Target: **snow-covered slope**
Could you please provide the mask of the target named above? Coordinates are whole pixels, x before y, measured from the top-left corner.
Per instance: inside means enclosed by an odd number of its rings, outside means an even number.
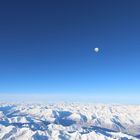
[[[0,140],[138,140],[140,135],[140,106],[128,105],[113,105],[91,104],[80,104],[76,103],[62,104],[45,104],[47,105],[40,104],[4,104],[0,103]]]

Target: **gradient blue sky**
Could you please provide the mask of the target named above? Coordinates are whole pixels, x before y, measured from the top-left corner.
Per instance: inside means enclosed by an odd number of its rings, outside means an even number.
[[[94,97],[99,96],[105,96],[120,97],[127,96],[135,102],[136,101],[131,98],[139,96],[140,92],[140,7],[140,0],[115,0],[90,0],[81,1],[65,0],[56,1],[40,0],[42,1],[28,0],[8,0],[0,2],[0,93],[2,97],[5,94],[43,94],[58,94],[69,95],[79,97],[89,95]],[[93,47],[99,47],[101,50],[99,54],[93,52]]]

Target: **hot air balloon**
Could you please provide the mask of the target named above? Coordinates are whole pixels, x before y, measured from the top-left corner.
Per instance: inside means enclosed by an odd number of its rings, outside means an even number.
[[[97,46],[95,49],[94,47],[94,50],[97,54],[99,52],[99,48]]]

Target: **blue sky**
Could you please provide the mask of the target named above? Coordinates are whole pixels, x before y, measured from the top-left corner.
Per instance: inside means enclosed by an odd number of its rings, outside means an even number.
[[[109,0],[75,1],[25,1],[15,1],[1,2],[0,7],[0,87],[0,95],[9,94],[9,95],[16,94],[20,95],[27,94],[36,94],[47,95],[52,94],[57,95],[62,94],[75,96],[80,99],[81,96],[94,97],[103,96],[110,97],[119,98],[126,96],[133,100],[131,102],[135,103],[135,97],[139,96],[140,92],[139,82],[140,84],[140,64],[140,43],[139,39],[140,35],[140,7],[139,9],[140,2],[137,0],[132,1],[128,0],[121,0],[115,1]],[[93,50],[94,47],[100,47],[100,53],[96,54]]]

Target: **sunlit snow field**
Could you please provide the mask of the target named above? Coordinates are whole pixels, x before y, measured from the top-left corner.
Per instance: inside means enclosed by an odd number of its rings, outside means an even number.
[[[39,104],[35,103],[29,104],[25,103],[21,104],[17,104],[1,103],[0,106],[0,140],[115,140],[138,140],[140,133],[140,105],[119,105],[95,104],[73,103],[67,103]]]

